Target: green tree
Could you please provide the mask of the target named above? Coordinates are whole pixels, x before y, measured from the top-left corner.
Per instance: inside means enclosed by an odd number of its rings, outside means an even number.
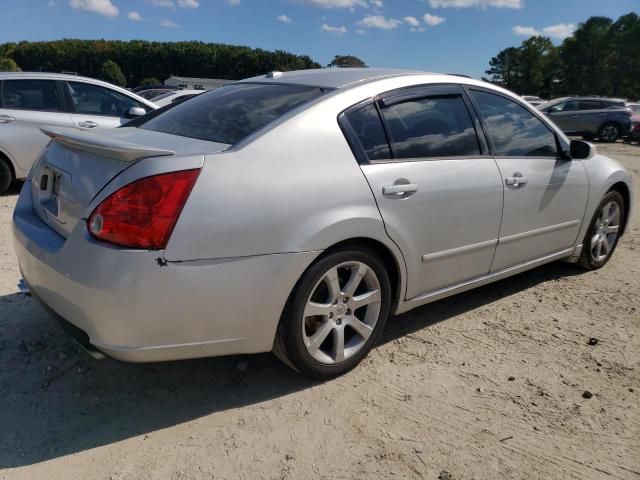
[[[358,57],[350,55],[336,55],[332,61],[327,65],[328,67],[351,68],[367,68],[366,63]]]
[[[10,58],[0,58],[0,71],[4,71],[15,72],[20,71],[20,69],[14,60]]]
[[[141,80],[140,85],[144,86],[147,85],[157,85],[163,83],[155,77],[149,77]]]
[[[123,87],[126,85],[126,79],[123,73],[118,64],[111,60],[106,60],[102,65],[100,71],[100,78],[115,85]]]

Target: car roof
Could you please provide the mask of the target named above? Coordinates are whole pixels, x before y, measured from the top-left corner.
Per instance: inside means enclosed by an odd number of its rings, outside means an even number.
[[[399,69],[373,68],[325,68],[282,72],[272,72],[268,74],[242,80],[242,82],[278,83],[304,85],[335,89],[342,88],[358,83],[377,80],[390,77],[410,75],[424,75],[433,73]]]

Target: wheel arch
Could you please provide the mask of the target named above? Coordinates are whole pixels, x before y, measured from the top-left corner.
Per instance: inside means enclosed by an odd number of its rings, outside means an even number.
[[[628,185],[622,181],[618,181],[609,188],[607,193],[612,191],[616,191],[622,196],[625,203],[625,209],[624,216],[622,222],[622,230],[620,236],[624,235],[626,231],[631,210],[631,192]]]
[[[6,163],[11,172],[12,178],[14,180],[16,180],[16,170],[12,160],[11,159],[7,153],[1,148],[0,149],[0,162]]]

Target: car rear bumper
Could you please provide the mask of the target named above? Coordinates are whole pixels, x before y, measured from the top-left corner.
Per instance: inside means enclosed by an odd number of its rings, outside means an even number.
[[[29,185],[25,184],[14,213],[14,242],[22,276],[35,296],[57,315],[85,333],[90,344],[111,357],[125,361],[148,362],[243,353],[257,353],[271,350],[278,321],[287,298],[300,275],[320,252],[310,252],[182,262],[164,262],[162,252],[120,249],[95,241],[87,232],[84,222],[79,222],[67,240],[61,237],[39,219],[33,212]]]

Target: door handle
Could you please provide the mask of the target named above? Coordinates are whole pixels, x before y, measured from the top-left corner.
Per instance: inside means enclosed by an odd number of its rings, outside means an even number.
[[[418,184],[398,184],[394,185],[383,186],[382,191],[383,195],[402,195],[408,193],[412,193],[418,191]]]
[[[15,118],[8,115],[0,115],[0,123],[9,123],[15,120]]]
[[[521,185],[526,185],[528,182],[528,178],[521,175],[515,174],[513,175],[515,176],[506,178],[505,181],[506,185],[508,185],[513,186],[517,188]]]
[[[99,124],[98,123],[93,121],[88,120],[86,121],[82,121],[78,123],[79,126],[83,128],[94,128],[99,126]]]

